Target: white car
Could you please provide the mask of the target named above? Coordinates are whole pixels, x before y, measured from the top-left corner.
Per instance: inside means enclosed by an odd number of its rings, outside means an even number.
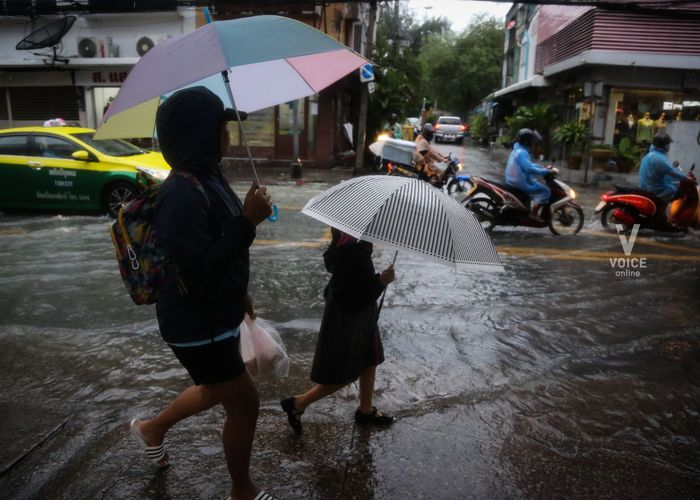
[[[434,129],[435,129],[434,136],[436,142],[444,142],[448,141],[460,144],[462,143],[466,131],[466,127],[458,116],[440,116],[435,124]]]

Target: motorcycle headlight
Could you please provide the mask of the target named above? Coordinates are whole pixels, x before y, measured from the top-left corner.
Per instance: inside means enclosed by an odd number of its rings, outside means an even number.
[[[461,171],[463,166],[461,163],[458,163],[457,166],[457,171]]]
[[[570,189],[570,190],[569,194],[572,199],[575,199],[576,197],[576,193],[574,189]]]
[[[137,170],[141,171],[154,178],[162,181],[166,179],[170,173],[170,170],[160,169],[156,169],[147,167],[143,167],[137,166]]]
[[[384,133],[377,135],[377,141],[386,141],[388,138],[389,140],[389,134],[385,133]]]

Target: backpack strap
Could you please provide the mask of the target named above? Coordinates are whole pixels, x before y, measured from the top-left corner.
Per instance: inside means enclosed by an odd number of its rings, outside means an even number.
[[[205,199],[207,206],[211,208],[211,202],[209,197],[201,182],[195,175],[190,172],[182,170],[171,170],[170,176],[175,175],[189,179],[197,188],[201,192]]]

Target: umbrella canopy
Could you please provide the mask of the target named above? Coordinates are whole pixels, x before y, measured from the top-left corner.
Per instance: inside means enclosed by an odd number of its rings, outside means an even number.
[[[190,33],[166,41],[150,49],[132,69],[105,115],[95,138],[151,137],[154,129],[155,113],[160,101],[179,89],[199,85],[207,86],[229,106],[233,105],[229,96],[233,96],[237,108],[242,111],[251,112],[315,94],[366,63],[365,59],[344,45],[312,27],[298,21],[283,17],[266,15],[209,23]],[[230,83],[225,83],[221,72],[226,72]]]
[[[390,176],[371,175],[356,178],[343,182],[312,198],[303,209],[303,213],[359,239],[379,243],[425,256],[440,263],[457,268],[468,268],[491,271],[503,271],[503,266],[493,245],[481,225],[471,212],[454,199],[426,182],[413,178]]]

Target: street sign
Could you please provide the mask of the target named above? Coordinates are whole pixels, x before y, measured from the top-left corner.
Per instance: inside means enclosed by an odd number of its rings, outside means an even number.
[[[360,68],[360,81],[364,83],[365,82],[369,82],[374,80],[374,72],[372,63],[367,63]]]
[[[373,82],[368,82],[368,90],[369,94],[371,94],[375,91],[376,87],[376,83],[372,81]]]

